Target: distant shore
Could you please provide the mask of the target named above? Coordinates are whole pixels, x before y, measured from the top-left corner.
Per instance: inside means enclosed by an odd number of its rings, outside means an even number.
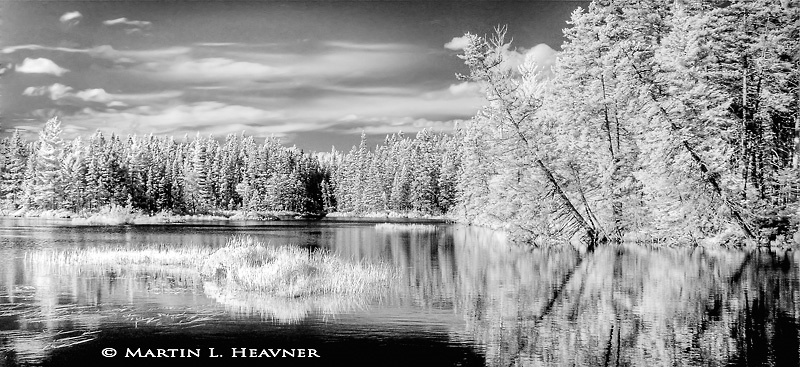
[[[48,210],[23,208],[11,210],[0,210],[0,217],[55,219],[71,219],[73,224],[80,225],[110,225],[183,223],[201,221],[227,220],[266,221],[293,220],[310,220],[327,218],[334,219],[395,219],[400,220],[404,219],[430,221],[439,221],[454,222],[453,218],[443,215],[430,215],[417,212],[405,212],[385,211],[369,213],[338,212],[328,213],[304,213],[289,211],[271,211],[217,210],[192,214],[182,214],[167,212],[148,213],[126,207],[113,205],[101,208],[93,211],[85,210],[78,213],[64,209],[56,209]]]
[[[24,218],[61,219],[72,219],[73,224],[82,225],[110,225],[143,224],[181,223],[197,221],[218,220],[239,220],[268,221],[302,219],[319,219],[325,217],[324,213],[303,213],[288,211],[277,211],[273,212],[234,210],[219,211],[219,210],[193,214],[182,214],[167,212],[148,213],[121,206],[107,206],[93,211],[85,210],[78,213],[64,209],[45,210],[37,209],[30,209],[0,210],[0,216]]]

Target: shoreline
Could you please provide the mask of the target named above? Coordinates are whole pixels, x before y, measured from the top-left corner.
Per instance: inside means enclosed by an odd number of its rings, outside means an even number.
[[[304,213],[288,211],[266,212],[235,210],[215,211],[199,214],[178,214],[167,212],[159,212],[150,214],[120,206],[112,206],[90,211],[77,212],[61,209],[46,210],[34,209],[0,210],[0,217],[9,218],[70,220],[77,225],[120,225],[188,223],[207,221],[288,221],[299,220],[376,221],[384,220],[393,221],[412,221],[442,223],[459,223],[455,218],[443,215],[436,216],[423,214],[415,212],[402,213],[398,212],[378,212],[365,214],[348,212],[318,213]]]
[[[163,212],[149,214],[119,206],[110,206],[94,211],[86,211],[77,213],[62,209],[54,210],[25,209],[9,210],[0,210],[0,217],[10,218],[35,219],[70,220],[72,225],[101,226],[170,224],[183,224],[210,221],[318,221],[325,220],[329,221],[379,223],[445,223],[479,227],[504,233],[514,238],[514,230],[500,222],[481,220],[466,221],[455,215],[430,215],[417,212],[403,212],[385,211],[366,213],[343,212],[321,213],[303,213],[286,211],[274,212],[262,212],[235,210],[213,211],[202,214],[178,214]],[[629,233],[624,236],[623,243],[636,243],[642,245],[661,247],[713,247],[736,248],[800,248],[800,230],[793,231],[794,226],[766,226],[761,229],[772,232],[759,243],[744,243],[745,239],[740,236],[731,228],[713,236],[695,240],[695,243],[679,244],[669,244],[653,239],[647,239],[641,234]],[[532,243],[535,248],[549,245]],[[577,245],[572,240],[563,244]]]

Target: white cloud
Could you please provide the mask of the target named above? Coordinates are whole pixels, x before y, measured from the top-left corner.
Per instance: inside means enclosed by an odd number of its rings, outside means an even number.
[[[121,18],[103,21],[103,24],[107,26],[123,25],[125,26],[143,28],[148,28],[152,26],[152,22],[146,21],[130,20],[125,17]]]
[[[80,12],[76,11],[71,11],[73,12],[68,12],[64,14],[59,18],[60,22],[68,27],[71,27],[77,25],[83,17],[83,16]]]
[[[37,87],[28,87],[23,91],[23,95],[30,96],[46,96],[52,100],[56,101],[64,98],[73,96],[73,88],[59,83],[55,83],[48,87],[43,86]]]
[[[451,50],[463,50],[469,43],[469,37],[466,35],[459,37],[455,37],[450,41],[445,44],[444,47]]]
[[[536,70],[541,72],[545,76],[552,75],[552,67],[555,62],[558,53],[547,44],[542,43],[535,46],[526,52],[524,57],[525,63],[529,63],[536,67]]]
[[[17,66],[15,70],[20,73],[31,73],[50,74],[60,76],[70,70],[68,70],[60,67],[51,60],[44,58],[25,58],[21,64]]]
[[[51,99],[55,100],[63,98],[68,95],[74,89],[59,83],[55,83],[49,87],[49,94]]]
[[[511,44],[505,44],[501,50],[504,60],[500,67],[507,70],[511,70],[517,72],[520,66],[536,67],[537,71],[541,72],[541,76],[546,78],[552,75],[551,67],[555,62],[558,53],[547,44],[541,43],[530,49],[520,48],[511,49]]]
[[[481,95],[480,87],[477,83],[473,82],[465,82],[467,81],[457,84],[453,84],[448,87],[448,91],[452,94],[456,96],[467,95]]]
[[[96,88],[94,89],[89,89],[80,91],[74,94],[75,97],[84,101],[91,102],[95,102],[107,104],[113,100],[113,97],[109,94],[102,88]]]
[[[129,105],[125,103],[118,101],[113,101],[109,103],[108,102],[107,107],[118,107],[122,108],[130,106]]]
[[[23,91],[23,95],[30,96],[39,96],[43,95],[47,92],[46,91],[44,87],[28,87]]]

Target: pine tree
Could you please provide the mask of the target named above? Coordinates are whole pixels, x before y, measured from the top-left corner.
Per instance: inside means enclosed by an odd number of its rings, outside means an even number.
[[[7,146],[5,164],[2,171],[2,183],[0,186],[2,196],[6,201],[7,205],[14,207],[19,204],[20,197],[22,193],[23,184],[25,176],[26,163],[28,155],[28,151],[21,137],[19,130],[15,129],[8,141]]]
[[[69,145],[65,152],[61,167],[59,187],[61,190],[59,202],[61,208],[65,208],[75,212],[85,208],[87,188],[86,181],[87,172],[86,157],[86,150],[82,141],[79,136]]]
[[[35,156],[35,173],[32,184],[31,200],[36,207],[48,209],[54,209],[57,205],[57,197],[56,186],[59,180],[60,164],[63,146],[63,141],[61,138],[61,121],[56,117],[48,120],[41,131],[36,145]]]

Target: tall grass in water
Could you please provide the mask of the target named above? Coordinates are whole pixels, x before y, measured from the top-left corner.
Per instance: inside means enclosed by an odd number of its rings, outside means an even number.
[[[252,238],[242,237],[235,237],[226,246],[219,249],[205,259],[200,270],[201,274],[220,283],[247,291],[261,292],[281,297],[299,297],[329,294],[347,295],[369,293],[387,285],[393,274],[387,266],[347,262],[325,251],[320,250],[314,251],[297,247],[269,247],[256,242]]]
[[[387,286],[394,274],[387,265],[347,262],[325,251],[313,251],[293,246],[275,247],[266,246],[248,237],[234,237],[224,246],[218,249],[199,246],[181,246],[157,245],[138,248],[116,247],[37,251],[24,254],[27,260],[33,264],[55,267],[78,267],[83,270],[119,269],[123,272],[141,270],[163,271],[167,270],[198,274],[205,280],[211,280],[228,289],[264,293],[274,296],[291,298],[329,294],[350,295],[370,293]]]
[[[59,250],[45,250],[25,253],[25,258],[33,263],[60,266],[133,266],[137,265],[163,267],[184,267],[198,269],[206,257],[213,253],[213,249],[199,246],[186,246],[153,245],[144,247],[105,247]]]

